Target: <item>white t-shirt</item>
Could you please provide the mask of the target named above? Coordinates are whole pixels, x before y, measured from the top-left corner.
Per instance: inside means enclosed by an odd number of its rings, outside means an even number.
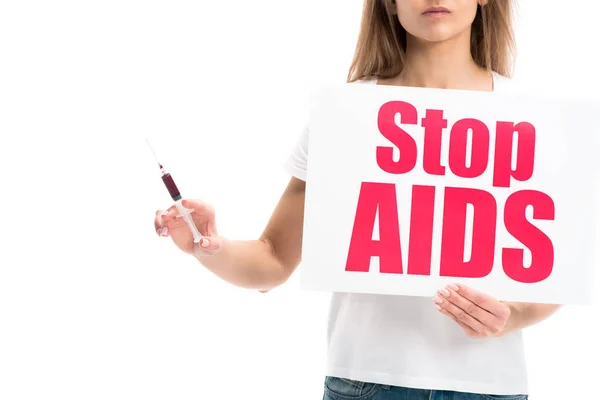
[[[472,339],[452,320],[435,310],[432,298],[348,293],[334,293],[331,302],[328,329],[328,358],[326,371],[327,375],[380,384],[425,389],[505,395],[528,393],[527,375],[521,330],[501,337],[481,339]],[[285,165],[289,174],[306,181],[309,132],[306,128]],[[494,92],[511,90],[511,80],[494,73]],[[361,82],[376,84],[374,80]]]

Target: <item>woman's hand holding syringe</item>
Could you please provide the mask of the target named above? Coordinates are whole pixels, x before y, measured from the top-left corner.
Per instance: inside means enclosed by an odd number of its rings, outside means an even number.
[[[201,201],[195,200],[181,200],[180,205],[189,210],[188,217],[194,225],[201,236],[198,241],[185,218],[181,216],[181,209],[176,204],[165,210],[160,210],[156,212],[155,223],[155,228],[159,236],[170,237],[179,248],[186,253],[195,255],[201,252],[208,254],[206,255],[214,254],[220,249],[222,240],[218,235],[216,227],[214,209],[213,207]]]
[[[235,285],[247,288],[267,291],[287,280],[300,261],[304,194],[304,183],[296,180],[287,189],[271,221],[260,239],[241,241],[228,240],[218,235],[215,220],[215,213],[213,207],[199,200],[184,200],[171,175],[167,173],[157,157],[157,162],[161,172],[161,178],[175,204],[166,210],[156,211],[154,226],[158,236],[170,237],[179,249],[194,256],[202,264],[221,278]]]
[[[222,279],[237,286],[264,291],[268,290],[282,283],[288,278],[290,273],[275,255],[269,240],[230,240],[218,235],[215,220],[215,213],[213,207],[199,200],[181,200],[181,204],[191,211],[189,215],[201,235],[200,241],[195,244],[193,232],[183,218],[178,218],[179,212],[175,204],[166,210],[157,210],[154,224],[157,234],[162,237],[170,237],[179,249],[194,256],[199,262]]]

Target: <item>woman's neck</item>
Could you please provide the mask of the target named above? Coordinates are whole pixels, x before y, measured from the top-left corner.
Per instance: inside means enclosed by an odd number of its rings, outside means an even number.
[[[407,50],[405,57],[405,65],[402,72],[396,77],[390,80],[389,84],[408,86],[449,89],[478,90],[489,91],[493,90],[493,80],[489,72],[477,65],[472,57],[470,47],[470,31],[466,32],[450,40],[435,43],[425,42],[408,35]]]

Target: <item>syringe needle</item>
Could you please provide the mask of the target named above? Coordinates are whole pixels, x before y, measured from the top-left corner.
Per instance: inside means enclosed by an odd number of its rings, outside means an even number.
[[[158,164],[161,169],[163,168],[163,167],[158,158],[155,152],[148,139],[146,137],[146,141]]]

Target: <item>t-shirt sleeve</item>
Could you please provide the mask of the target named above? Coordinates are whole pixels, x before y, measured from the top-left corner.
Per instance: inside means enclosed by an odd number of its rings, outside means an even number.
[[[285,168],[286,172],[299,179],[306,181],[307,175],[307,165],[309,141],[309,126],[307,124],[302,132],[286,162],[285,163]],[[376,84],[378,79],[370,79],[368,80],[362,80],[355,82],[361,84]]]
[[[306,181],[307,169],[308,150],[309,130],[307,125],[302,132],[285,164],[285,168],[286,172],[299,179]]]

